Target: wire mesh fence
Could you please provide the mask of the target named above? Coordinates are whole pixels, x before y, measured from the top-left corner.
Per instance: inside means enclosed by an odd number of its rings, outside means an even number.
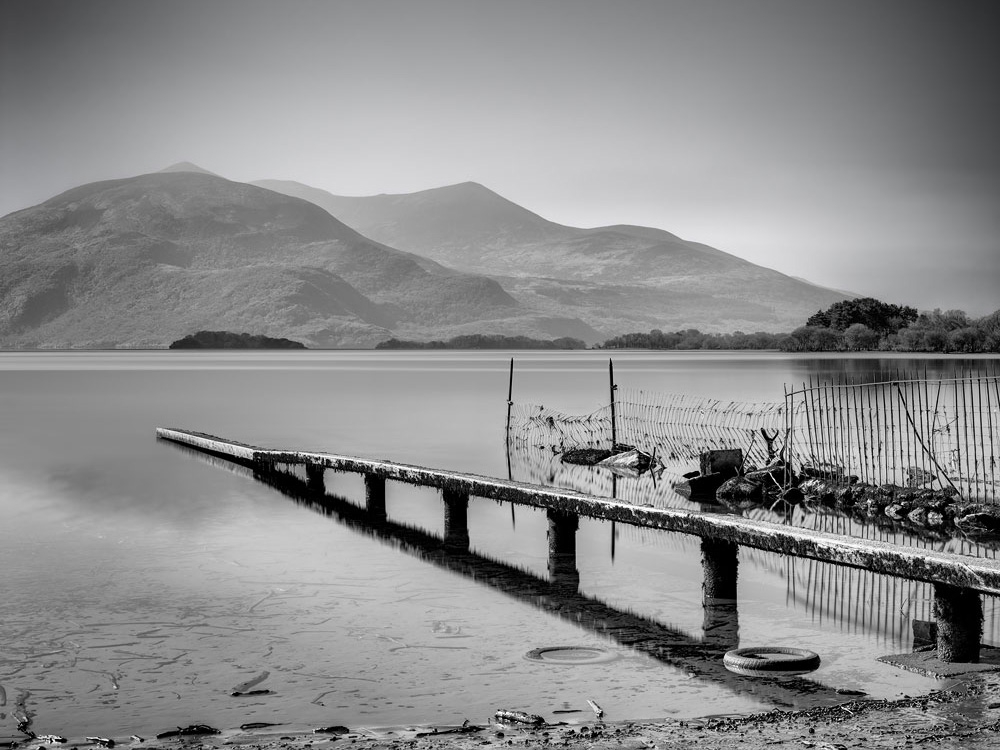
[[[761,467],[781,457],[797,471],[804,469],[838,482],[949,490],[964,499],[1000,504],[1000,375],[977,373],[950,379],[897,379],[873,382],[807,382],[799,388],[785,386],[784,401],[741,402],[640,390],[619,390],[612,382],[610,403],[584,415],[570,415],[540,405],[512,404],[509,435],[522,454],[529,445],[550,457],[571,448],[614,448],[613,443],[624,443],[658,455],[668,475],[678,476],[697,468],[700,454],[707,451],[741,448],[746,466]]]
[[[914,379],[883,382],[812,383],[786,391],[785,411],[786,458],[799,467],[808,467],[838,483],[859,481],[875,485],[891,484],[911,488],[948,489],[967,499],[997,504],[999,476],[997,462],[1000,445],[1000,377],[976,374],[945,380]]]

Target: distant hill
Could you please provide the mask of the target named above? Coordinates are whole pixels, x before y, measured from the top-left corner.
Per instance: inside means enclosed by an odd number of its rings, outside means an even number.
[[[371,346],[394,335],[427,338],[474,332],[509,333],[539,337],[574,336],[596,341],[599,334],[577,319],[538,312],[512,298],[496,281],[477,274],[459,273],[364,237],[310,202],[247,184],[232,182],[184,165],[167,171],[79,186],[36,206],[0,218],[0,347],[163,347],[193,330],[252,330],[266,336],[294,338],[312,347]]]
[[[495,279],[520,302],[553,315],[575,316],[609,334],[635,330],[693,328],[709,331],[791,330],[815,311],[851,295],[820,287],[754,264],[714,248],[680,238],[664,230],[627,224],[585,229],[553,223],[478,184],[471,182],[407,194],[354,197],[337,196],[296,182],[265,180],[254,184],[311,201],[369,238],[422,255],[456,270],[486,274]]]
[[[306,349],[302,343],[288,339],[224,331],[200,331],[171,343],[168,348],[173,349]]]

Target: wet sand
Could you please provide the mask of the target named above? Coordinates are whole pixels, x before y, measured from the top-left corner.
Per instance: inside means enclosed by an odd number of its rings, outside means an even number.
[[[116,746],[147,750],[298,750],[332,747],[356,750],[463,750],[562,747],[590,750],[761,750],[773,748],[815,748],[819,750],[840,750],[844,748],[992,748],[1000,746],[1000,673],[972,678],[955,689],[893,701],[847,698],[841,705],[795,712],[772,711],[748,716],[712,717],[687,721],[633,722],[598,722],[533,726],[484,720],[476,726],[429,726],[374,729],[344,728],[328,733],[290,733],[278,725],[146,740],[115,738]],[[96,743],[71,739],[67,744],[46,746],[71,748],[98,747]],[[23,748],[47,747],[38,740],[23,739],[16,746]]]

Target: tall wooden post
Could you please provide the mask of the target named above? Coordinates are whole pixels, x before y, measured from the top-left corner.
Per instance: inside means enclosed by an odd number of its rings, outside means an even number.
[[[508,472],[508,479],[512,480],[510,433],[512,406],[513,403],[512,398],[513,372],[514,368],[514,359],[513,356],[510,361],[507,408],[507,413],[505,437],[506,447],[506,456]]]
[[[468,510],[469,498],[467,494],[443,488],[442,493],[444,504],[444,544],[447,549],[458,551],[468,551],[470,542],[468,528]]]
[[[616,418],[616,412],[615,393],[617,386],[614,381],[613,360],[609,358],[609,381],[610,403],[611,427],[611,448],[613,452],[617,443]]]

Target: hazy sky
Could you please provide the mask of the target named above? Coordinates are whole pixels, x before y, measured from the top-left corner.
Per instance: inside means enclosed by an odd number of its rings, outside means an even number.
[[[137,0],[3,0],[0,4],[0,215],[35,204],[79,183],[150,172],[184,159],[232,179],[290,178],[339,194],[401,193],[473,179],[552,220],[577,226],[629,223],[657,226],[795,276],[921,308],[960,308],[979,316],[1000,306],[1000,3],[995,0],[624,0],[366,1]]]

